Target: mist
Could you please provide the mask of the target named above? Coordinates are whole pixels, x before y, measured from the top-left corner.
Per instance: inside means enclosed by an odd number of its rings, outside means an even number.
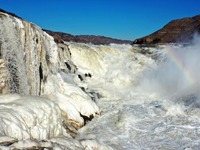
[[[143,91],[151,93],[156,93],[162,96],[174,96],[178,97],[187,95],[191,94],[200,96],[200,40],[200,36],[196,35],[195,35],[192,41],[189,45],[185,46],[181,45],[179,46],[169,45],[167,46],[163,49],[161,49],[161,53],[163,54],[163,61],[158,63],[156,68],[150,71],[145,72],[139,85],[139,88]]]

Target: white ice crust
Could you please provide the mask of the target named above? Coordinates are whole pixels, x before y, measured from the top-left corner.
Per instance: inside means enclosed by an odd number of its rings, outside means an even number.
[[[92,150],[153,149],[185,149],[189,148],[198,149],[200,143],[199,139],[200,133],[200,122],[199,95],[193,95],[200,88],[193,88],[189,90],[192,94],[185,97],[170,96],[162,95],[160,91],[164,93],[170,89],[173,93],[177,86],[173,83],[168,83],[166,79],[156,75],[161,72],[163,76],[167,75],[171,75],[173,81],[180,81],[174,74],[169,74],[168,70],[163,69],[161,64],[165,64],[167,58],[163,52],[158,47],[154,48],[147,47],[147,48],[134,47],[130,45],[120,45],[116,44],[104,45],[97,45],[66,42],[63,45],[54,43],[54,39],[35,25],[7,15],[0,16],[0,39],[5,43],[1,46],[2,56],[6,55],[5,63],[12,60],[14,65],[9,65],[17,71],[16,79],[18,84],[10,84],[16,86],[17,92],[23,94],[10,94],[0,95],[0,149],[22,149],[45,148],[78,150],[81,149]],[[190,69],[198,64],[199,56],[193,57],[190,55],[194,64]],[[198,68],[193,74],[199,79]],[[181,71],[173,68],[172,73]],[[95,118],[89,122],[83,119],[87,118],[89,120],[94,117]],[[199,55],[199,45],[195,48]],[[41,96],[23,96],[21,95],[39,95]],[[187,65],[188,56],[184,62]],[[181,82],[181,86],[187,83]],[[162,46],[163,50],[167,46]]]

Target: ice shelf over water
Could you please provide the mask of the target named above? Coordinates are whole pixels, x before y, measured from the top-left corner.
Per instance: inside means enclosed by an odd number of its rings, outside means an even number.
[[[108,45],[101,45],[83,44],[70,42],[60,43],[55,43],[53,38],[41,30],[38,26],[23,20],[16,18],[4,13],[0,13],[0,124],[0,149],[49,149],[94,150],[169,149],[199,149],[200,143],[200,130],[199,73],[197,64],[199,63],[198,41],[194,41],[192,46],[185,47],[170,45],[163,45],[159,47],[147,48],[137,46],[112,44]]]

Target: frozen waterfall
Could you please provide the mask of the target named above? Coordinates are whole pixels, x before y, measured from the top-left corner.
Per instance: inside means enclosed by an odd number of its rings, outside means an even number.
[[[0,124],[0,149],[64,149],[79,150],[83,149],[92,150],[99,150],[162,149],[199,149],[200,143],[199,138],[200,132],[199,73],[199,68],[197,64],[199,63],[198,41],[194,41],[193,45],[184,47],[179,45],[163,45],[155,47],[141,47],[137,46],[112,44],[108,45],[98,45],[74,43],[73,42],[55,43],[53,38],[41,30],[38,26],[23,20],[16,18],[4,13],[0,13]]]

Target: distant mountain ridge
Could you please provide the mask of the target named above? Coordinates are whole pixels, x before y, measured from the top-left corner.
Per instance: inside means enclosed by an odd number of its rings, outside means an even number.
[[[147,44],[166,43],[171,43],[184,42],[191,39],[195,33],[200,33],[200,15],[196,15],[198,16],[184,18],[170,21],[169,23],[159,30],[151,34],[141,38],[139,38],[133,41],[133,44]]]
[[[116,39],[112,38],[103,36],[87,35],[73,35],[66,33],[60,32],[56,32],[48,30],[42,29],[49,34],[54,37],[54,40],[58,43],[63,43],[63,41],[73,42],[86,43],[90,43],[98,45],[102,44],[105,45],[112,43],[121,44],[129,44],[132,42],[128,40],[124,40]]]
[[[103,45],[107,45],[111,43],[122,44],[131,44],[132,41],[126,40],[115,39],[113,38],[103,36],[87,35],[74,35],[62,32],[56,32],[49,30],[44,29],[42,30],[46,32],[50,35],[54,37],[55,42],[59,43],[63,43],[64,41],[73,42],[86,43],[90,43],[98,45],[103,44]],[[23,19],[15,14],[4,10],[0,8],[0,12],[6,13],[14,17],[21,19]]]

